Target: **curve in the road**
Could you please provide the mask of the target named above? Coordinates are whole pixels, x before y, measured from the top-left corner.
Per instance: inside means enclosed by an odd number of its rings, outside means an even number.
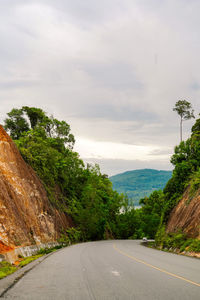
[[[140,241],[128,240],[117,240],[115,241],[104,241],[83,243],[64,248],[50,256],[29,272],[4,294],[3,298],[9,299],[32,300],[40,299],[45,300],[94,300],[192,300],[200,300],[200,260],[181,256],[145,247],[140,245]]]
[[[186,278],[179,276],[175,274],[162,269],[157,267],[142,260],[138,259],[135,257],[119,249],[116,245],[117,244],[113,244],[113,247],[116,251],[125,256],[128,257],[133,260],[143,264],[149,267],[157,270],[163,273],[167,274],[171,276],[187,282],[189,283],[200,287],[200,284],[196,282],[190,280]]]

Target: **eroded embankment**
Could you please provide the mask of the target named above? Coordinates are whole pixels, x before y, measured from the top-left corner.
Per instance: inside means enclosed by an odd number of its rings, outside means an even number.
[[[15,144],[0,124],[0,253],[10,252],[14,249],[22,246],[39,245],[42,243],[47,243],[56,241],[59,236],[62,229],[70,226],[71,220],[63,213],[57,210],[51,206],[44,188],[41,182],[32,168],[25,163],[20,154]]]
[[[191,193],[190,187],[188,187],[184,194],[182,198],[177,205],[171,212],[169,220],[167,224],[167,232],[178,232],[179,230],[187,234],[187,236],[193,238],[200,239],[200,189],[198,189],[195,193]]]

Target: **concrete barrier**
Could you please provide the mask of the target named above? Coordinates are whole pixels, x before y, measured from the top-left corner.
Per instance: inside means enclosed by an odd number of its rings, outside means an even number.
[[[59,245],[59,243],[55,242],[50,242],[44,244],[42,243],[38,245],[34,245],[22,247],[15,248],[15,249],[5,253],[0,254],[0,261],[7,261],[11,263],[13,263],[17,261],[21,257],[28,257],[37,254],[40,249],[45,248],[52,248]]]

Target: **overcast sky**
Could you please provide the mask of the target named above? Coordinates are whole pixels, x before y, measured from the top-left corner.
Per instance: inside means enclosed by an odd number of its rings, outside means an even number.
[[[174,146],[179,143],[179,118],[172,109],[176,101],[185,99],[192,103],[197,117],[200,110],[200,1],[194,0],[72,0],[0,0],[0,97],[1,111],[0,118],[1,124],[11,108],[26,105],[40,107],[57,118],[68,122],[76,139],[76,149],[85,162],[99,163],[102,171],[110,175],[133,169],[146,168],[171,169],[170,159]],[[186,121],[184,125],[184,138],[188,138],[193,121]]]

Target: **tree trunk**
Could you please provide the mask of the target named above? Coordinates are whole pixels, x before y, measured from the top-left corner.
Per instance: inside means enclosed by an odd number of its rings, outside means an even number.
[[[181,117],[180,126],[180,142],[182,142],[182,119]]]

